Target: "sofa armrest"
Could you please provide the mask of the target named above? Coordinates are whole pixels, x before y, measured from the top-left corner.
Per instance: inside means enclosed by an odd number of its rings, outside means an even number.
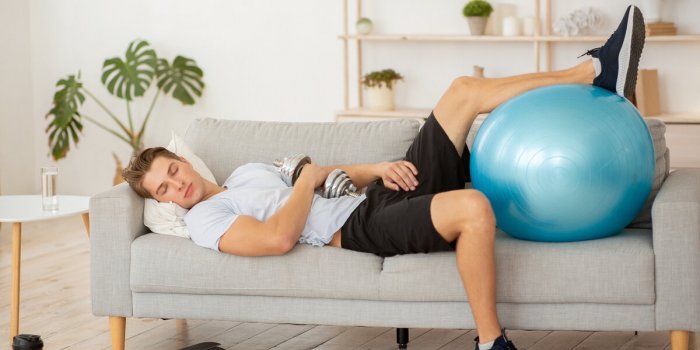
[[[91,227],[90,239],[91,251],[91,283],[92,311],[95,316],[132,316],[132,294],[130,286],[131,243],[138,237],[148,232],[143,223],[143,216],[144,200],[133,191],[125,182],[106,191],[91,197],[89,207]]]
[[[679,330],[700,331],[700,169],[681,169],[672,172],[663,184],[652,206],[653,244],[655,256],[656,311],[656,330]]]

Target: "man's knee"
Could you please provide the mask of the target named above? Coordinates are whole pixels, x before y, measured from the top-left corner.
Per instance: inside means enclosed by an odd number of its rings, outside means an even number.
[[[464,224],[471,228],[486,229],[490,232],[496,231],[494,230],[490,230],[496,226],[496,219],[490,203],[487,197],[480,191],[472,189],[465,189],[461,194],[464,219]]]
[[[479,90],[480,82],[480,78],[473,77],[467,76],[460,76],[452,81],[449,90],[453,93],[460,96],[476,96]]]

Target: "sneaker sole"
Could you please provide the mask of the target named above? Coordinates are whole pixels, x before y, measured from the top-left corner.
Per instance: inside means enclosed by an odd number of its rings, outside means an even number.
[[[642,52],[645,40],[645,30],[643,16],[636,6],[632,6],[630,10],[632,12],[629,16],[625,35],[626,40],[624,40],[618,59],[618,78],[616,84],[616,92],[623,97],[628,97],[633,95],[636,84],[639,60]]]

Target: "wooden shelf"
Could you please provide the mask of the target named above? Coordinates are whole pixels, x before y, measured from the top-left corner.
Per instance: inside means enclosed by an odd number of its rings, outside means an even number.
[[[604,42],[609,38],[605,36],[540,36],[542,37],[537,37],[538,41],[549,42]],[[672,36],[646,36],[646,42],[687,42],[700,41],[700,35],[674,35]]]
[[[390,111],[373,111],[366,108],[352,108],[354,109],[343,110],[335,112],[337,117],[352,117],[397,118],[419,118],[426,119],[430,114],[432,110],[430,109],[411,109],[409,108],[397,109]],[[644,117],[658,119],[667,124],[700,124],[700,113],[695,112],[681,113],[667,113],[651,116]],[[481,114],[481,118],[485,117],[488,114]]]
[[[350,117],[354,116],[365,117],[398,118],[428,118],[432,110],[430,109],[397,109],[390,111],[373,111],[366,108],[354,108],[352,109],[337,111],[335,116],[342,117]]]
[[[690,112],[686,113],[663,113],[658,115],[648,116],[644,118],[649,118],[658,119],[662,121],[667,124],[700,124],[700,113],[696,112]]]
[[[441,41],[452,42],[458,41],[481,42],[533,42],[535,37],[533,36],[499,36],[483,35],[479,36],[463,35],[456,34],[452,35],[440,35],[442,34],[432,35],[404,34],[378,34],[374,35],[341,35],[337,37],[343,39],[367,41],[420,41],[437,42]]]
[[[606,36],[497,36],[487,35],[477,36],[453,34],[436,34],[432,35],[412,34],[374,34],[372,35],[339,35],[338,38],[348,40],[371,41],[409,41],[442,42],[604,42],[609,38]],[[655,36],[648,36],[645,41],[652,42],[692,42],[696,41],[700,42],[700,35],[691,35]]]

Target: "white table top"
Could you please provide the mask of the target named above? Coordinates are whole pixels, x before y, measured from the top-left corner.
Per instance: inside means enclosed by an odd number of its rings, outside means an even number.
[[[42,202],[41,195],[0,195],[0,222],[23,222],[38,221],[85,213],[89,211],[89,196],[76,196],[58,195],[59,209],[56,211],[44,211],[42,207]]]

